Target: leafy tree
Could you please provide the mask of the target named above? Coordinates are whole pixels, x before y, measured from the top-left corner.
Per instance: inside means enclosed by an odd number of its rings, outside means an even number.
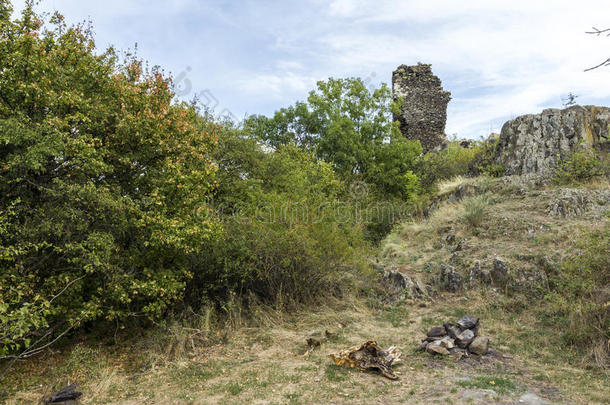
[[[247,133],[224,127],[219,133],[219,143],[213,157],[217,160],[219,185],[214,195],[214,205],[225,232],[193,261],[194,278],[188,285],[188,303],[195,306],[204,298],[225,301],[235,292],[241,297],[251,295],[265,302],[279,304],[319,301],[329,295],[345,291],[349,284],[345,279],[361,273],[362,252],[366,249],[361,225],[349,204],[339,202],[346,195],[346,188],[329,163],[320,161],[311,153],[292,145],[284,145],[273,151],[267,150]]]
[[[334,169],[343,179],[352,180],[357,179],[377,185],[379,191],[406,197],[417,190],[417,178],[411,170],[417,157],[422,151],[419,142],[406,140],[400,133],[397,124],[392,121],[392,112],[400,107],[392,101],[390,89],[385,85],[372,91],[367,88],[362,80],[357,78],[343,79],[331,79],[317,83],[317,89],[311,92],[306,103],[300,102],[291,107],[279,110],[272,118],[261,116],[250,117],[245,124],[245,128],[270,146],[276,148],[284,145],[293,144],[305,150],[313,151],[318,158],[332,164]]]
[[[171,80],[156,69],[146,70],[141,62],[129,53],[121,63],[113,48],[97,54],[90,27],[83,25],[68,27],[58,13],[46,27],[29,2],[19,19],[11,20],[11,4],[5,0],[0,0],[0,248],[0,356],[29,343],[34,330],[68,328],[95,319],[119,320],[131,317],[156,318],[180,297],[189,277],[189,256],[215,236],[219,226],[200,209],[215,185],[215,169],[208,152],[216,141],[216,127],[204,121],[192,105],[173,102]]]

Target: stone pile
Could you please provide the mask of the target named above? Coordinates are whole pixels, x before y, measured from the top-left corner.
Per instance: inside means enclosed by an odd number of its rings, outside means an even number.
[[[419,349],[434,355],[454,355],[459,359],[463,357],[468,357],[472,354],[481,356],[487,354],[489,350],[489,338],[479,335],[479,318],[471,315],[466,315],[458,320],[456,324],[449,323],[445,323],[441,326],[434,327],[429,330],[426,337],[422,342]]]

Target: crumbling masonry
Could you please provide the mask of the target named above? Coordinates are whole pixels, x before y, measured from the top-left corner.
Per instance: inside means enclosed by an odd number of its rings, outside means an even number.
[[[413,66],[401,65],[393,73],[392,82],[394,99],[403,99],[402,111],[393,118],[399,122],[402,134],[407,138],[420,141],[425,151],[430,151],[446,143],[445,130],[447,105],[451,98],[450,92],[443,90],[440,79],[432,73],[430,64],[420,64]]]

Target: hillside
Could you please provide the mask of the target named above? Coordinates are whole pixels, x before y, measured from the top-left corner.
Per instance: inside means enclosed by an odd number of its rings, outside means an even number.
[[[442,185],[433,210],[427,218],[403,224],[384,240],[381,252],[374,263],[381,277],[394,269],[425,286],[423,294],[387,289],[383,283],[373,287],[376,293],[365,298],[346,298],[311,311],[288,314],[263,305],[254,310],[255,318],[242,318],[237,310],[231,313],[230,328],[218,330],[209,317],[194,317],[188,322],[171,324],[168,334],[148,334],[116,346],[107,341],[83,340],[42,355],[33,363],[25,363],[8,381],[11,393],[6,404],[33,403],[68,381],[78,383],[83,392],[82,403],[133,404],[139,403],[222,404],[417,403],[486,404],[605,403],[610,394],[607,371],[599,367],[608,361],[606,341],[580,341],[573,336],[586,333],[585,308],[572,316],[559,309],[577,302],[556,302],[553,297],[559,279],[567,280],[567,263],[576,256],[587,257],[586,234],[592,233],[604,238],[594,248],[607,265],[608,256],[608,213],[610,197],[606,181],[575,188],[544,186],[516,177],[498,178],[457,179]],[[458,360],[451,356],[437,357],[416,350],[429,327],[458,319],[466,313],[480,317],[481,333],[491,338],[492,355]],[[362,372],[335,366],[326,355],[373,338],[385,347],[395,345],[403,352],[402,362],[393,367],[400,379],[391,381],[374,372]],[[332,334],[309,354],[306,339],[313,333],[327,330]],[[607,312],[608,284],[592,286],[592,296]],[[438,275],[449,266],[459,276],[452,285]]]

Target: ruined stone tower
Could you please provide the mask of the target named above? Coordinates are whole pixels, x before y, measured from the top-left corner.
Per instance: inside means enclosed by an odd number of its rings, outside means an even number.
[[[445,128],[447,104],[451,98],[450,92],[443,90],[440,79],[431,72],[431,64],[419,64],[414,66],[401,65],[393,73],[392,79],[393,95],[395,99],[400,99],[404,101],[400,114],[393,118],[399,121],[402,134],[407,138],[420,141],[425,151],[429,151],[445,143],[446,139],[444,132]]]

